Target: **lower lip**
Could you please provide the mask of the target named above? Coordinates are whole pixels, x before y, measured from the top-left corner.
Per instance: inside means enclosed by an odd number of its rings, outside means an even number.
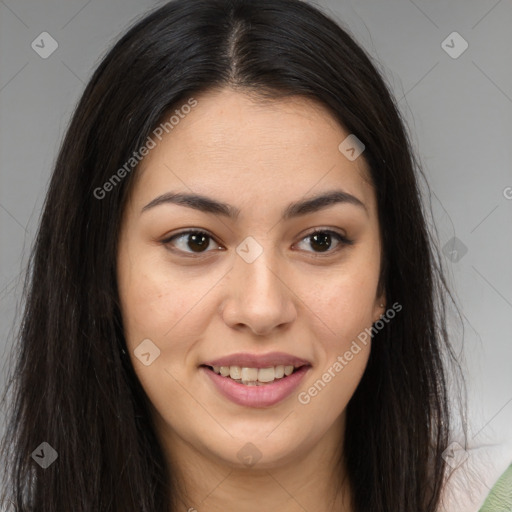
[[[200,367],[208,376],[221,394],[235,403],[239,405],[251,407],[266,407],[271,406],[280,402],[289,396],[299,385],[311,366],[303,366],[287,377],[276,380],[271,383],[259,386],[250,386],[239,383],[228,377],[224,377],[216,373],[212,370],[206,367]]]

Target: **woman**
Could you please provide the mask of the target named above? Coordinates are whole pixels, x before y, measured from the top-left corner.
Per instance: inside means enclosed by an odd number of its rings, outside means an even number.
[[[335,23],[308,4],[293,0],[189,0],[170,2],[136,23],[106,56],[91,79],[76,110],[56,162],[31,260],[15,378],[15,398],[5,453],[10,449],[8,498],[19,511],[162,511],[291,510],[326,511],[433,511],[439,508],[446,469],[443,454],[450,440],[444,355],[451,356],[444,320],[444,282],[426,226],[415,171],[417,165],[396,107],[379,73],[359,46]]]

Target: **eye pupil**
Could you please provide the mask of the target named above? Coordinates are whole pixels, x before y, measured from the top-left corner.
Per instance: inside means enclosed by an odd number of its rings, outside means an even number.
[[[330,237],[331,235],[327,233],[316,233],[311,236],[312,242],[311,246],[312,245],[313,247],[317,243],[317,247],[321,247],[319,252],[324,252],[328,250],[330,248],[331,244]]]
[[[201,252],[201,249],[207,248],[209,244],[208,239],[208,235],[202,234],[193,234],[189,235],[189,241],[188,245],[190,249],[191,249],[195,252]],[[196,251],[193,246],[193,244],[197,244],[198,245],[200,250]]]

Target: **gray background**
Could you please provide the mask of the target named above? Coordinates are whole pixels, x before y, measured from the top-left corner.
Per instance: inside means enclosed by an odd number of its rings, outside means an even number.
[[[465,364],[470,395],[471,439],[476,444],[512,436],[506,425],[512,425],[512,187],[512,111],[512,4],[511,0],[451,1],[366,0],[362,1],[325,0],[318,3],[337,18],[375,58],[398,99],[432,191],[433,218],[439,231],[438,247],[445,248],[443,258],[456,298],[465,318],[464,343]],[[133,19],[158,3],[147,0],[0,0],[0,342],[2,390],[8,370],[14,322],[20,321],[15,309],[21,293],[20,273],[26,264],[56,153],[71,114],[87,80],[106,51]],[[30,45],[45,30],[59,43],[55,53],[43,60]],[[442,42],[456,30],[470,46],[455,59],[442,48]],[[450,38],[446,42],[454,53],[461,50],[461,40]],[[462,333],[453,325],[454,342],[458,348]]]

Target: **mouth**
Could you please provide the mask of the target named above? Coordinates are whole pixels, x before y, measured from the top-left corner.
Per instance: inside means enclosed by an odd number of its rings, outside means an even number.
[[[205,365],[201,366],[220,376],[241,384],[248,386],[265,386],[284,379],[297,372],[302,368],[311,365],[298,363],[297,365],[281,365],[262,367],[244,367],[236,365],[227,366]]]
[[[240,406],[255,408],[263,408],[275,406],[292,395],[312,368],[312,364],[308,361],[282,352],[275,352],[266,354],[242,353],[234,354],[205,362],[198,367],[203,372],[208,381],[213,385],[212,389],[232,402]]]

